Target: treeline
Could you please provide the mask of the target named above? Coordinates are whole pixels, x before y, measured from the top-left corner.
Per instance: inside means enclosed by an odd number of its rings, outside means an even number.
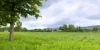
[[[73,25],[72,24],[68,25],[64,24],[64,25],[59,27],[59,30],[62,32],[95,32],[100,31],[100,29],[96,27],[91,28],[93,29],[88,29],[80,27],[76,27]]]
[[[84,29],[81,27],[75,27],[75,26],[71,24],[69,25],[64,24],[58,28],[51,28],[39,29],[32,29],[30,30],[26,28],[22,28],[22,26],[20,25],[15,26],[14,29],[15,32],[90,32],[94,31],[94,32],[98,31],[99,33],[100,29],[96,27],[95,27],[91,29]],[[9,27],[0,27],[0,32],[8,32],[9,31]]]

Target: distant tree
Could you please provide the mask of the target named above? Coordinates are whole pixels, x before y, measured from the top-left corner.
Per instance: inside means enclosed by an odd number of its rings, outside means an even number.
[[[84,29],[80,28],[82,27],[77,27],[75,30],[75,32],[84,32]]]
[[[43,30],[41,29],[37,29],[37,32],[43,32]]]
[[[76,30],[75,29],[74,25],[70,24],[68,28],[68,30],[72,32]]]
[[[6,28],[7,27],[1,26],[0,27],[0,32],[4,32]]]
[[[59,30],[66,32],[67,32],[68,28],[66,24],[63,24],[63,26],[61,26],[60,25]]]
[[[43,29],[44,32],[46,32],[46,29]]]
[[[5,30],[3,31],[8,32],[8,27],[6,26],[2,28]]]
[[[20,29],[22,30],[20,31],[27,32],[28,29],[24,27],[25,28]]]
[[[22,28],[22,24],[19,20],[19,22],[17,22],[15,27],[14,28],[15,31],[20,32]]]
[[[53,29],[55,30],[51,30],[53,31],[57,31],[57,29]]]
[[[63,27],[61,26],[60,25],[59,30],[63,31]]]
[[[95,28],[94,26],[93,31],[98,31],[100,29],[96,27]]]
[[[44,32],[52,32],[52,29],[48,28],[46,28],[45,27]]]
[[[63,31],[67,31],[68,28],[66,24],[64,24],[63,27]]]
[[[90,29],[84,29],[85,32],[89,32],[93,30]]]

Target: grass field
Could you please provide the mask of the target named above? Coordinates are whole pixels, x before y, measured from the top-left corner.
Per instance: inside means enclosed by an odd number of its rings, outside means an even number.
[[[14,34],[15,38],[14,36],[14,40],[13,42],[9,42],[8,39],[8,35],[10,35],[6,32],[3,33],[2,31],[0,34],[0,50],[100,50],[100,35],[99,31],[98,33],[93,32],[95,33],[90,32],[80,33],[82,32],[78,33],[74,33],[62,32],[21,32],[19,33],[17,32]]]

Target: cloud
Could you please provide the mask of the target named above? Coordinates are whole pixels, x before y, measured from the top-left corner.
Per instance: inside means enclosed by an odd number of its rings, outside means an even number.
[[[57,27],[64,24],[74,24],[76,26],[83,26],[96,25],[100,25],[98,22],[99,22],[100,16],[99,18],[100,14],[99,16],[100,12],[100,5],[99,7],[100,3],[100,0],[48,0],[47,2],[43,2],[43,5],[45,5],[41,8],[39,8],[41,12],[41,14],[43,17],[36,20],[34,17],[30,16],[28,16],[30,17],[26,19],[22,18],[21,20],[23,24],[23,27],[26,27],[30,29],[37,28],[42,28],[53,27]]]
[[[87,17],[87,19],[92,20],[100,20],[100,15],[95,15]]]

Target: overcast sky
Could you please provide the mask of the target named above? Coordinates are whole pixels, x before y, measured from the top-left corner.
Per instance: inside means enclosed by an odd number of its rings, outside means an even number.
[[[30,17],[26,19],[22,18],[21,19],[23,26],[23,27],[27,27],[28,29],[41,28],[54,27],[58,27],[64,24],[74,24],[76,26],[87,26],[96,25],[100,25],[100,0],[48,0],[47,2],[43,2],[43,4],[44,6],[40,8],[41,14],[42,16],[43,17],[36,20],[33,16],[28,16]]]

